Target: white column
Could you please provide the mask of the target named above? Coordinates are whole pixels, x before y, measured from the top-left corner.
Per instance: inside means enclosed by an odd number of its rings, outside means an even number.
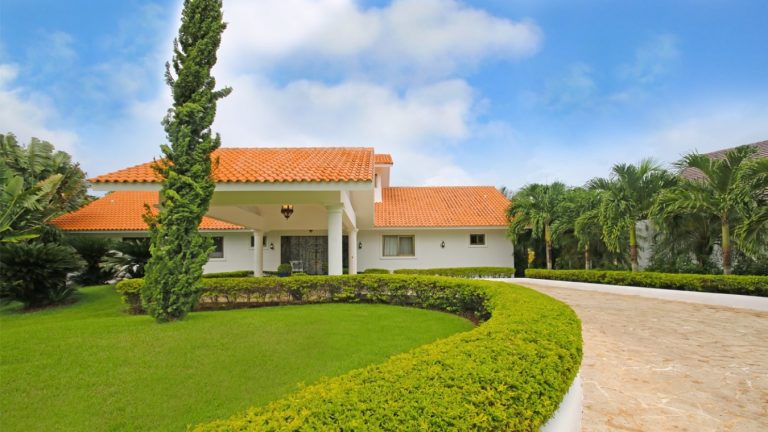
[[[350,230],[348,237],[348,256],[349,274],[352,275],[357,274],[357,260],[358,242],[357,237],[358,229],[354,228]]]
[[[254,240],[253,257],[254,262],[253,264],[254,276],[258,277],[263,276],[263,232],[256,230],[258,231],[253,231],[253,242]]]
[[[341,275],[343,272],[343,256],[342,243],[343,239],[342,228],[342,205],[327,206],[328,220],[328,275]]]

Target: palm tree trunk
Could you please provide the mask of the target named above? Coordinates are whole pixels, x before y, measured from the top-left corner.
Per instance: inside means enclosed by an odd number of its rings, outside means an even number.
[[[721,244],[722,250],[723,269],[723,273],[727,275],[731,274],[731,251],[730,230],[729,221],[727,215],[721,218],[722,240]]]
[[[593,267],[592,266],[590,251],[590,247],[589,243],[587,243],[584,248],[585,269],[585,270],[589,270]]]
[[[546,224],[544,228],[545,228],[546,261],[547,269],[550,270],[552,269],[552,248],[551,229],[549,224]]]
[[[629,233],[630,256],[631,262],[631,270],[636,273],[639,269],[638,260],[638,250],[637,243],[636,226],[633,220]]]

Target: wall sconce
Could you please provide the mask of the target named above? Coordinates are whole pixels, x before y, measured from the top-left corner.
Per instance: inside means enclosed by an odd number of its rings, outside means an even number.
[[[363,246],[362,242],[359,242],[358,245],[358,249],[362,249],[363,247]]]
[[[288,219],[290,218],[294,211],[293,205],[289,204],[285,204],[281,206],[281,210],[280,211],[285,218]]]
[[[272,250],[274,250],[275,246],[274,247],[274,243],[270,243],[269,245],[269,249]]]
[[[440,245],[442,247],[440,248],[445,248],[445,241],[442,241]]]

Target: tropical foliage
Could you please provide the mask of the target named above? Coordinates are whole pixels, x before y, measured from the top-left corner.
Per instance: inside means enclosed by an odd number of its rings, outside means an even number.
[[[74,292],[74,287],[67,282],[67,275],[82,269],[85,265],[73,248],[63,245],[38,242],[17,242],[0,244],[0,254],[2,261],[0,268],[0,298],[4,301],[19,301],[27,308],[41,307],[63,302],[69,298]]]
[[[33,138],[27,146],[19,145],[14,135],[10,134],[0,134],[0,242],[14,242],[27,240],[38,237],[51,219],[66,212],[79,208],[86,201],[85,175],[78,164],[73,163],[67,153],[55,150],[52,144]]]
[[[112,249],[106,252],[101,260],[99,265],[101,269],[109,274],[111,280],[118,281],[126,279],[141,278],[145,276],[145,267],[151,256],[149,239],[128,239],[114,245]]]
[[[768,159],[756,157],[754,146],[743,146],[726,152],[721,158],[694,153],[686,155],[674,165],[678,173],[669,172],[648,158],[637,164],[617,164],[612,167],[610,178],[595,178],[582,187],[567,188],[561,182],[548,185],[527,185],[511,196],[509,233],[516,246],[516,261],[519,267],[530,256],[532,267],[545,266],[538,256],[547,255],[546,268],[573,269],[580,263],[584,269],[594,268],[637,271],[639,267],[639,241],[645,239],[650,250],[644,251],[650,256],[647,270],[680,273],[768,274]],[[561,193],[548,195],[553,188]]]
[[[530,230],[534,239],[543,239],[545,243],[546,263],[548,269],[552,269],[553,261],[552,250],[554,238],[552,228],[559,214],[559,210],[564,200],[567,188],[565,184],[558,182],[550,184],[529,184],[513,195],[508,211],[510,222],[508,233],[514,243],[523,232]]]
[[[184,318],[195,304],[200,290],[200,279],[212,245],[210,241],[199,234],[198,227],[208,208],[215,185],[211,177],[211,153],[221,145],[219,135],[213,136],[211,128],[215,115],[217,101],[230,93],[230,88],[215,90],[216,83],[211,71],[217,60],[216,54],[226,25],[223,21],[221,0],[185,0],[178,37],[174,40],[172,61],[166,66],[166,81],[171,89],[173,104],[163,122],[169,144],[161,146],[164,159],[155,169],[163,179],[159,214],[155,218],[147,208],[146,217],[150,229],[152,257],[147,265],[147,283],[142,295],[145,308],[160,322]]]

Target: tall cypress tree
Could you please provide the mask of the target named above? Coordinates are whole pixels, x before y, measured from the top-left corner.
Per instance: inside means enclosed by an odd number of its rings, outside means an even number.
[[[199,295],[202,269],[212,248],[211,242],[199,234],[198,227],[208,208],[215,186],[211,176],[211,153],[220,146],[220,135],[212,136],[211,128],[216,112],[216,102],[230,93],[231,87],[215,91],[215,80],[210,73],[217,60],[216,54],[226,25],[223,21],[221,0],[185,0],[178,37],[174,40],[172,61],[166,65],[166,81],[172,91],[173,103],[163,121],[169,144],[160,146],[165,159],[154,167],[163,180],[160,198],[160,210],[156,217],[151,215],[148,208],[146,216],[150,229],[152,256],[146,267],[145,287],[142,292],[142,301],[146,310],[160,322],[182,319],[196,303]]]

